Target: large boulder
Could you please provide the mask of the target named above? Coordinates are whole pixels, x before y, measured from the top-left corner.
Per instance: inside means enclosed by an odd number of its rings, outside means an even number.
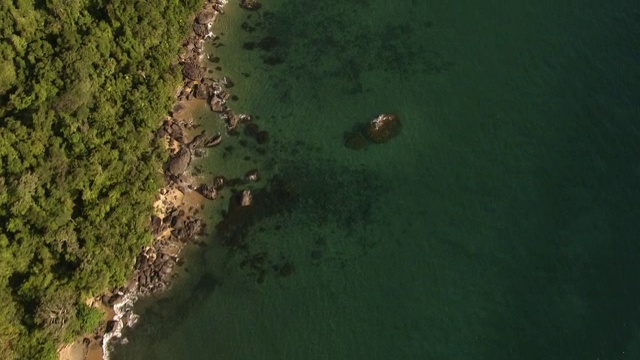
[[[207,24],[214,20],[215,14],[215,12],[206,10],[198,14],[196,21],[197,24]]]
[[[191,61],[184,64],[183,74],[185,78],[193,80],[199,80],[203,77],[203,73],[204,73],[200,66],[196,63]]]
[[[181,175],[188,167],[190,163],[191,159],[191,152],[188,147],[182,147],[177,154],[173,156],[169,162],[168,170],[170,174],[177,176]]]
[[[395,114],[382,114],[367,124],[364,130],[364,134],[369,141],[379,144],[386,142],[393,137],[399,134],[401,127],[399,117]]]
[[[192,141],[189,143],[189,147],[191,151],[193,151],[201,147],[207,142],[208,138],[205,132],[203,130],[203,132],[194,137]]]
[[[218,134],[213,136],[207,140],[204,144],[205,147],[214,147],[219,145],[222,141],[222,136],[219,132]]]
[[[209,30],[207,25],[206,24],[202,24],[196,23],[193,26],[193,30],[196,35],[200,37],[202,37],[206,36]]]

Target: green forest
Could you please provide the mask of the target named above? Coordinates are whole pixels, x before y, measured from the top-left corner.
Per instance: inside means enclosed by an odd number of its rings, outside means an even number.
[[[162,183],[161,166],[167,155],[153,135],[171,107],[174,91],[182,79],[177,58],[180,45],[190,29],[189,17],[201,6],[202,0],[0,0],[0,186],[0,359],[55,359],[57,346],[96,327],[102,317],[98,311],[83,304],[84,300],[123,283],[130,274],[136,254],[152,241],[149,224],[153,198]]]

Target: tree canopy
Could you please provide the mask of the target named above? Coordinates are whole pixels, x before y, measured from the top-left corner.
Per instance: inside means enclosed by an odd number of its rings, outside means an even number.
[[[135,255],[152,241],[148,225],[154,195],[162,184],[159,169],[166,156],[153,135],[172,103],[172,93],[182,79],[176,61],[181,41],[188,32],[188,17],[200,7],[202,0],[0,0],[0,358],[5,359],[55,359],[56,345],[96,326],[96,314],[82,303],[82,299],[123,283],[131,271]]]

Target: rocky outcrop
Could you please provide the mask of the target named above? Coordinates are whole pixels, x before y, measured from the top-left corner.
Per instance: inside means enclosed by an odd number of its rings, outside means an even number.
[[[364,130],[364,134],[370,142],[379,144],[384,143],[399,134],[401,126],[399,118],[396,114],[381,114],[370,122]]]

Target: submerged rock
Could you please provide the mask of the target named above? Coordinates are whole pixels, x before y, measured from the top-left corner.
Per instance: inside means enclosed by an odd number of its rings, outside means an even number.
[[[241,7],[248,10],[257,10],[261,8],[261,3],[257,2],[259,1],[251,0],[242,0],[240,4]]]
[[[267,131],[261,130],[263,131],[258,131],[256,134],[256,140],[258,144],[265,144],[269,142],[269,134]]]
[[[364,148],[368,145],[368,141],[363,134],[359,131],[354,131],[345,135],[345,146],[350,149],[356,150]]]
[[[259,126],[256,124],[254,123],[250,123],[245,126],[244,133],[249,136],[256,136],[259,130]]]
[[[212,137],[204,143],[204,146],[207,147],[214,147],[219,145],[222,141],[222,134],[218,133],[218,134]]]

